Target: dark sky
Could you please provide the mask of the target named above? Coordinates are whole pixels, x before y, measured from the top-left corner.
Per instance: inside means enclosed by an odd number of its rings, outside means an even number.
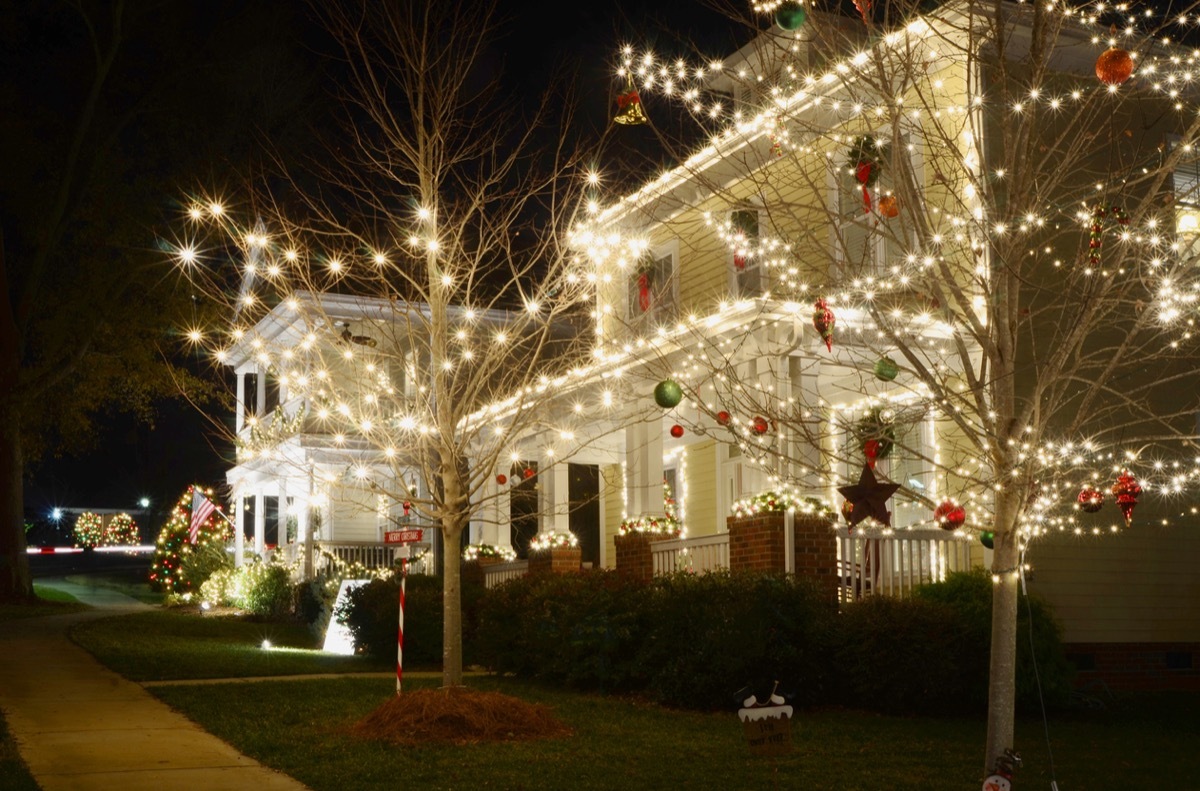
[[[583,134],[602,132],[612,112],[612,66],[620,44],[627,42],[678,55],[690,53],[687,41],[695,42],[703,53],[716,55],[731,52],[747,34],[699,2],[635,2],[631,0],[578,0],[571,2],[541,0],[500,4],[511,17],[507,35],[495,45],[493,55],[504,70],[504,80],[517,97],[537,95],[551,70],[573,75],[582,103],[579,121]],[[160,404],[153,426],[125,415],[104,416],[98,445],[86,454],[48,459],[32,466],[26,497],[26,514],[43,518],[54,507],[134,508],[139,497],[149,496],[157,507],[169,508],[190,481],[222,485],[231,448],[213,433],[206,419],[185,402]],[[175,0],[236,30],[226,46],[207,53],[213,70],[254,57],[286,57],[297,81],[318,95],[311,106],[320,106],[338,72],[319,52],[329,45],[307,14],[304,4],[290,0],[261,0],[253,5],[255,13],[242,13],[239,3],[206,0]],[[144,61],[137,68],[157,69],[163,42],[145,45],[133,41],[130,52]],[[194,171],[174,173],[181,190],[203,183],[210,174],[201,165],[189,164]],[[157,235],[170,236],[160,217],[146,217],[146,245],[151,248]],[[71,97],[51,91],[30,98],[44,108],[69,103]],[[283,136],[283,145],[305,150],[305,139]],[[654,138],[637,139],[636,147],[645,148]],[[41,33],[52,37],[56,32],[49,28]]]

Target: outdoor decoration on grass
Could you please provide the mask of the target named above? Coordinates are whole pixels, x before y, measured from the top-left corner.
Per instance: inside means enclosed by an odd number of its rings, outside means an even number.
[[[548,532],[539,534],[530,542],[529,549],[533,552],[537,552],[561,549],[570,549],[578,547],[578,538],[571,532]]]
[[[97,546],[102,542],[103,534],[103,521],[101,516],[89,511],[85,511],[76,518],[73,533],[75,546],[87,548]]]
[[[105,527],[103,533],[102,544],[107,546],[128,545],[135,545],[139,543],[140,536],[136,522],[128,513],[121,513],[113,516]]]
[[[493,559],[505,562],[515,561],[517,557],[516,552],[510,547],[482,543],[465,546],[463,552],[463,559],[467,561],[473,561],[481,559]]]
[[[181,578],[179,573],[183,555],[193,550],[189,540],[195,486],[189,486],[174,508],[167,522],[162,528],[157,539],[154,557],[149,575],[149,582],[153,589],[170,593],[185,593],[191,590],[191,583]],[[228,542],[232,537],[232,530],[218,506],[198,527],[196,547],[213,541],[223,543]],[[210,501],[213,496],[211,488],[203,492]]]
[[[378,740],[405,746],[420,746],[436,743],[460,745],[495,742],[522,741],[549,738],[562,738],[572,735],[571,729],[557,718],[548,706],[534,704],[500,693],[479,691],[464,686],[428,690],[417,690],[394,696],[352,726],[351,733],[359,738]]]
[[[787,754],[791,749],[790,723],[793,712],[793,707],[785,703],[785,699],[776,693],[779,683],[775,681],[775,686],[767,700],[762,702],[754,695],[747,697],[738,713],[750,751],[755,755],[774,756]]]
[[[981,791],[1012,791],[1012,778],[1016,770],[1022,767],[1023,762],[1018,753],[1010,748],[1005,750],[1004,754],[997,758],[993,772],[984,781]]]
[[[886,506],[888,499],[900,488],[899,484],[878,482],[870,465],[864,465],[857,484],[839,487],[838,490],[852,507],[849,513],[842,511],[851,529],[870,516],[884,526],[891,526],[890,513]]]

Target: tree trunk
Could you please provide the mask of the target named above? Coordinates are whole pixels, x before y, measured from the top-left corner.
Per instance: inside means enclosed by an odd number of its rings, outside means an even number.
[[[462,521],[456,519],[443,522],[443,687],[461,686],[463,681],[462,625],[461,614],[461,583]]]
[[[1016,528],[1017,492],[1007,490],[997,498],[997,504],[992,571],[1000,580],[993,585],[993,597],[985,768],[985,772],[992,772],[997,758],[1014,745],[1015,683],[1018,592],[1019,578],[1016,572],[1019,562],[1018,539]]]
[[[0,411],[0,602],[30,602],[34,597],[30,570],[26,548],[23,507],[23,459],[20,441],[20,416],[13,408]]]

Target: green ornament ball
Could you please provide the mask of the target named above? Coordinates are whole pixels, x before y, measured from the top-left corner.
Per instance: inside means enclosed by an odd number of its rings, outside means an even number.
[[[674,408],[682,401],[683,395],[683,391],[679,384],[672,380],[668,379],[662,381],[655,387],[654,394],[655,401],[661,408],[666,409]]]
[[[883,381],[893,381],[899,373],[898,365],[889,357],[882,357],[875,362],[874,367],[874,373],[877,378]]]
[[[795,31],[805,24],[807,17],[806,11],[803,6],[796,3],[786,2],[776,10],[775,22],[782,29],[788,31]]]
[[[980,535],[980,541],[982,545],[988,549],[994,549],[994,531],[983,531]]]

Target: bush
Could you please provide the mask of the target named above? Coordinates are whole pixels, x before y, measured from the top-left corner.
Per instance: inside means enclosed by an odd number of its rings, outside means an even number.
[[[283,619],[293,612],[293,588],[290,569],[281,565],[256,562],[236,567],[227,567],[214,571],[200,587],[200,595],[203,600],[219,605],[236,607],[257,616],[273,619]]]
[[[1016,696],[1018,709],[1033,712],[1038,711],[1038,693],[1033,660],[1035,656],[1044,699],[1049,707],[1066,704],[1071,691],[1073,670],[1066,657],[1062,642],[1062,628],[1055,618],[1049,605],[1038,597],[1021,595],[1018,602]],[[993,586],[990,574],[980,568],[973,571],[949,574],[945,582],[921,587],[915,592],[918,599],[945,604],[957,613],[963,641],[978,647],[983,659],[973,658],[971,667],[978,673],[978,679],[971,679],[972,703],[986,706]],[[1033,649],[1030,645],[1030,612],[1032,616]]]
[[[234,565],[232,556],[228,553],[224,544],[217,541],[207,541],[198,545],[190,546],[186,552],[182,553],[180,563],[180,578],[192,590],[200,590],[203,598],[203,584],[217,571],[232,569]]]
[[[395,656],[399,605],[399,576],[387,580],[378,579],[350,591],[346,602],[335,614],[339,621],[347,626],[352,633],[357,651],[381,657]],[[406,664],[440,666],[442,657],[443,610],[442,581],[439,576],[411,575],[407,579],[404,636],[404,653]],[[470,647],[476,612],[483,587],[464,580],[462,592],[464,648]]]

